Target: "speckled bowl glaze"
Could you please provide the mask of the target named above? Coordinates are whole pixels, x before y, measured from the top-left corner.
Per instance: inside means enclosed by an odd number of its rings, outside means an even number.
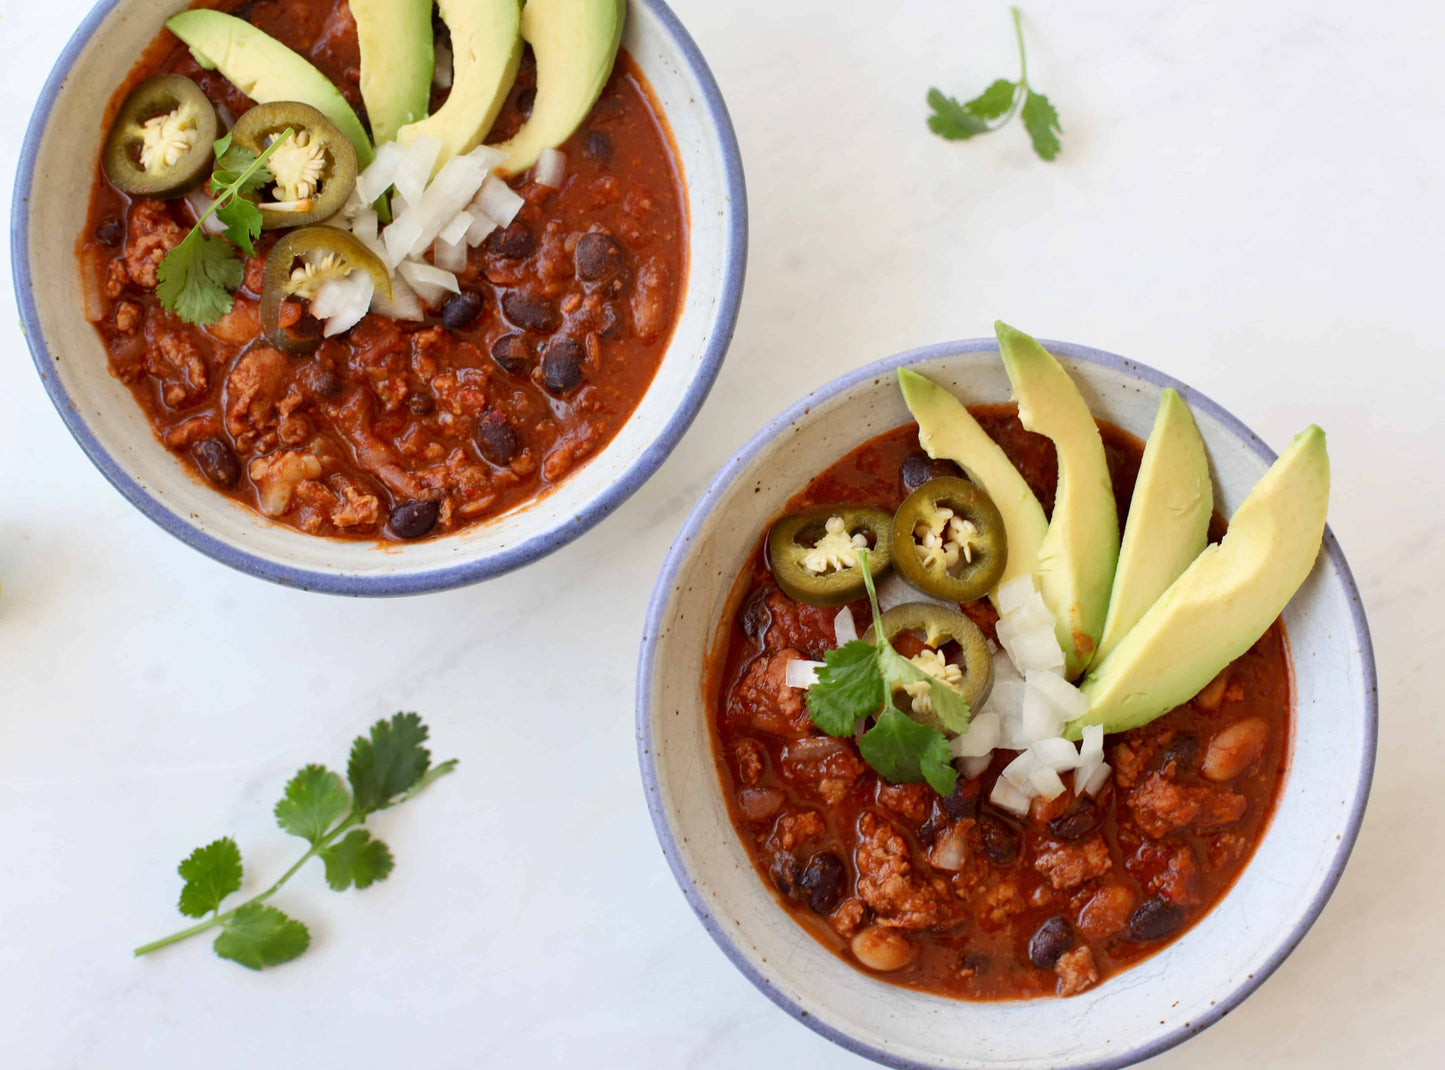
[[[643,778],[657,833],[676,879],[705,927],[733,963],[774,1002],[806,1025],[854,1052],[896,1067],[1049,1069],[1121,1067],[1154,1055],[1211,1025],[1253,991],[1297,945],[1332,893],[1355,841],[1373,772],[1376,731],[1376,680],[1369,635],[1356,586],[1333,535],[1327,531],[1318,564],[1284,614],[1293,664],[1296,703],[1290,767],[1276,813],[1256,854],[1228,895],[1194,929],[1156,955],[1074,999],[1002,1003],[953,1001],[886,984],[846,964],[801,930],[758,877],[730,822],[715,769],[702,688],[705,662],[737,576],[765,525],[810,478],[870,437],[909,421],[893,372],[905,364],[948,385],[969,402],[1005,402],[1011,393],[993,339],[937,345],[897,355],[840,378],[796,403],[757,435],[722,468],[688,518],[665,563],[649,608],[637,682],[637,734]],[[1228,516],[1272,461],[1273,451],[1220,406],[1154,369],[1079,345],[1045,342],[1074,376],[1093,412],[1142,437],[1148,435],[1162,388],[1173,385],[1189,403],[1210,453],[1219,508]]]
[[[548,495],[459,534],[414,544],[388,545],[317,538],[280,526],[211,490],[160,444],[126,388],[109,373],[104,348],[84,317],[75,250],[84,220],[106,103],[167,17],[185,5],[177,0],[103,0],[71,38],[40,95],[24,142],[12,207],[11,231],[15,291],[28,343],[50,396],[76,440],[109,481],[146,515],[185,542],[225,564],[274,582],[342,595],[401,595],[450,588],[496,576],[530,562],[582,535],[639,488],[670,453],[701,407],[724,357],[736,318],[746,261],[747,209],[740,155],[723,99],[696,45],[663,0],[630,0],[623,44],[644,72],[671,126],[688,193],[690,265],[680,318],[659,370],[637,409],[609,445]]]

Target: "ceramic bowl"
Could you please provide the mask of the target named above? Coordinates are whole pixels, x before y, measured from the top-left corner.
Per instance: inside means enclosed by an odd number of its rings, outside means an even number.
[[[996,1003],[956,1001],[889,985],[846,964],[796,925],[757,875],[730,821],[715,768],[702,688],[705,661],[726,612],[732,586],[766,524],[810,478],[871,437],[911,420],[895,384],[894,369],[905,364],[947,385],[969,402],[1006,402],[1011,392],[993,339],[939,345],[904,353],[848,374],[803,399],[772,422],[725,465],[689,516],[664,565],[648,613],[637,682],[637,732],[642,773],[656,830],[678,883],[709,933],[735,965],[774,1002],[806,1025],[852,1051],[896,1067],[1052,1069],[1121,1067],[1158,1053],[1209,1026],[1251,993],[1297,945],[1333,891],[1356,837],[1372,775],[1376,734],[1375,670],[1367,626],[1356,587],[1336,541],[1327,530],[1316,567],[1284,613],[1294,674],[1295,718],[1289,768],[1277,810],[1255,855],[1225,898],[1185,935],[1154,956],[1075,998]],[[1094,413],[1146,438],[1163,388],[1172,385],[1189,403],[1212,460],[1218,508],[1228,516],[1275,458],[1270,448],[1219,405],[1147,366],[1080,346],[1046,341],[1074,377]]]
[[[690,265],[681,315],[658,372],[635,412],[607,447],[550,493],[497,519],[447,537],[404,546],[315,538],[273,523],[200,483],[157,439],[125,386],[110,374],[103,346],[84,316],[75,253],[99,150],[105,104],[180,0],[105,0],[90,13],[67,45],[41,93],[24,142],[12,209],[12,254],[15,290],[27,339],[46,389],[74,437],[109,481],[147,516],[190,545],[232,567],[287,585],[342,594],[397,595],[449,588],[499,575],[560,547],[590,528],[639,488],[669,454],[700,408],[722,362],[736,319],[746,261],[746,199],[739,151],[724,103],[698,48],[662,0],[631,0],[623,43],[645,74],[672,128],[688,198]]]

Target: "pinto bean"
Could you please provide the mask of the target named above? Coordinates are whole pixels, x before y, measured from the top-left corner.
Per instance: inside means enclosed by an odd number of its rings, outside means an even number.
[[[1270,723],[1262,717],[1250,717],[1235,723],[1218,732],[1211,740],[1200,769],[1203,776],[1212,781],[1221,782],[1234,779],[1241,775],[1262,756],[1268,745],[1271,734]]]
[[[881,972],[893,972],[911,964],[919,949],[896,929],[874,925],[863,929],[854,936],[850,946],[855,957],[864,967]]]
[[[738,809],[747,821],[760,821],[773,817],[781,807],[784,801],[784,795],[780,790],[770,787],[744,788],[738,792]]]
[[[1193,702],[1201,711],[1212,712],[1218,710],[1222,702],[1225,690],[1229,681],[1229,669],[1226,668],[1199,692]]]

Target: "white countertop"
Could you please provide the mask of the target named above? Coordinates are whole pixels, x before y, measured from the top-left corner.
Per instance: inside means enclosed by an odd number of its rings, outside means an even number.
[[[635,643],[654,576],[686,510],[727,456],[790,399],[852,367],[918,343],[987,334],[998,316],[1038,335],[1087,343],[1157,365],[1217,399],[1277,447],[1312,420],[1327,428],[1335,475],[1331,519],[1365,595],[1381,671],[1382,732],[1374,796],[1352,864],[1322,918],[1276,976],[1224,1021],[1151,1067],[1439,1066],[1439,998],[1445,991],[1440,805],[1445,703],[1428,673],[1445,655],[1442,449],[1445,349],[1440,342],[1445,17],[1438,5],[1289,0],[1251,5],[1144,0],[1100,6],[1039,0],[1026,6],[1031,75],[1062,115],[1064,154],[1052,165],[1033,158],[1020,128],[962,145],[939,142],[924,129],[926,88],[968,96],[1015,69],[1006,4],[677,1],[728,97],[746,161],[753,228],[749,276],[735,342],[709,403],[671,459],[643,490],[584,539],[542,562],[485,586],[404,601],[368,602],[299,594],[230,571],[181,545],[134,511],[88,463],[47,402],[20,335],[8,286],[0,303],[0,788],[0,1065],[28,1069],[117,1067],[853,1067],[865,1065],[786,1017],[732,968],[691,915],[658,850],[639,785],[631,722]],[[397,855],[392,877],[365,892],[332,893],[313,862],[274,901],[312,926],[313,948],[295,963],[258,975],[217,959],[199,939],[138,961],[129,949],[180,926],[175,866],[193,847],[231,833],[246,853],[249,891],[265,887],[298,853],[269,812],[290,773],[309,760],[341,768],[352,736],[396,709],[418,709],[432,726],[436,758],[460,757],[459,772],[373,823]],[[88,0],[4,5],[0,183],[8,191],[29,104]]]

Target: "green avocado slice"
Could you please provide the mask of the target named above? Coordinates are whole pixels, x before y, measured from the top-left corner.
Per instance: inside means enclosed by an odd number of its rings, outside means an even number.
[[[294,101],[315,107],[343,133],[356,149],[358,168],[363,169],[373,160],[373,147],[358,116],[330,80],[302,56],[245,21],[217,10],[191,9],[171,17],[164,25],[189,48],[199,64],[218,71],[255,103]]]
[[[1037,498],[1010,459],[953,394],[915,371],[900,367],[897,375],[904,399],[919,427],[919,443],[930,457],[950,460],[962,467],[971,480],[986,491],[1003,517],[1007,551],[1007,565],[989,598],[996,602],[997,587],[1020,575],[1031,575],[1037,563],[1039,549],[1049,526]]]
[[[1105,659],[1163,592],[1205,548],[1213,505],[1213,491],[1204,444],[1186,404],[1172,388],[1163,390],[1153,427],[1146,443],[1125,526],[1104,629],[1095,657],[1096,663]]]
[[[450,31],[453,55],[453,84],[446,100],[435,113],[402,127],[396,138],[402,145],[410,145],[422,134],[442,142],[433,174],[454,156],[465,154],[482,142],[491,128],[513,84],[522,54],[521,28],[524,22],[517,0],[439,0],[439,10]]]
[[[360,81],[359,85],[376,145],[393,140],[402,126],[427,117],[435,63],[431,0],[350,0],[350,9],[356,24],[360,56]]]
[[[626,0],[528,0],[521,16],[521,34],[534,51],[537,67],[537,93],[530,119],[514,137],[498,146],[510,154],[501,169],[509,176],[519,174],[531,167],[543,149],[560,145],[578,128],[595,104],[613,69],[626,16]]]
[[[1220,544],[1208,546],[1167,589],[1107,657],[1093,669],[1080,687],[1090,701],[1089,713],[1069,724],[1067,737],[1080,740],[1084,726],[1098,724],[1111,734],[1143,725],[1189,700],[1222,670],[1251,647],[1273,623],[1314,567],[1323,537],[1329,489],[1329,466],[1323,430],[1313,425],[1299,435],[1258,482],[1230,520],[1229,530]]]
[[[1075,384],[1056,359],[1031,337],[998,321],[995,326],[1004,366],[1013,386],[1023,427],[1052,439],[1058,455],[1058,478],[1054,507],[1047,533],[1039,547],[1036,569],[1040,594],[1055,618],[1055,631],[1066,658],[1066,678],[1075,680],[1090,663],[1103,630],[1120,544],[1117,510],[1102,440],[1094,418]]]

